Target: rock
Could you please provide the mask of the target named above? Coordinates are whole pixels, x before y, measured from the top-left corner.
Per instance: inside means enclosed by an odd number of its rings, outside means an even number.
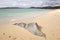
[[[22,27],[25,28],[26,24],[27,23],[21,23],[23,22],[19,23],[16,23],[13,25],[17,25]]]
[[[26,29],[33,34],[41,37],[45,37],[46,38],[45,32],[44,34],[41,30],[41,26],[40,28],[39,25],[36,23],[28,23],[30,24],[22,23],[16,23],[13,25],[17,25]]]

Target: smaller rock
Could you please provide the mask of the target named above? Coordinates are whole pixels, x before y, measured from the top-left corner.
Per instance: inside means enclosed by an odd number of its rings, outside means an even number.
[[[22,22],[20,23],[16,23],[13,25],[17,25],[23,27],[24,29],[26,25],[27,24]]]

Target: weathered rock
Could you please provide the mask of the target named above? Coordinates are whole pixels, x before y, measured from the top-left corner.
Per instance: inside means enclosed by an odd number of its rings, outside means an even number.
[[[23,22],[19,23],[16,23],[13,25],[17,25],[22,27],[25,28],[26,24],[27,23],[21,23]]]
[[[17,25],[26,29],[30,32],[34,34],[35,35],[42,36],[40,37],[45,37],[46,39],[46,35],[41,31],[41,27],[38,27],[40,26],[36,23],[28,23],[30,24],[22,23],[16,23],[13,25]]]

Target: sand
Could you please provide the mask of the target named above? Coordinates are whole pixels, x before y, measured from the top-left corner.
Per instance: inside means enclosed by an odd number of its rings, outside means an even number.
[[[40,27],[41,25],[42,29],[42,33],[43,31],[46,35],[46,39],[45,39],[42,37],[36,36],[29,32],[25,29],[17,26],[15,26],[11,24],[12,25],[8,24],[4,24],[0,25],[0,40],[6,40],[4,39],[9,40],[16,40],[14,39],[19,40],[60,40],[60,9],[56,9],[58,10],[54,10],[42,15],[35,17],[32,19],[25,20],[24,22],[28,23],[37,22]],[[12,38],[9,38],[10,35]],[[4,35],[2,35],[3,32]],[[6,34],[7,35],[4,34],[5,32]]]
[[[40,17],[36,17],[36,19],[35,20],[37,20],[37,23],[42,26],[42,30],[46,35],[47,36],[47,40],[60,40],[60,31],[59,30],[60,30],[60,10],[56,10],[56,11],[49,12],[48,14],[46,14]],[[38,19],[38,20],[37,19]]]
[[[39,16],[36,17],[32,19],[30,19],[24,22],[27,22],[25,23],[37,22],[39,26],[40,25],[42,27],[42,31],[46,34],[47,38],[46,40],[60,40],[60,9],[59,9],[49,12],[46,14]]]
[[[5,25],[0,25],[0,40],[46,40],[44,38],[36,36],[32,34],[25,29],[17,26],[8,24],[3,24]]]

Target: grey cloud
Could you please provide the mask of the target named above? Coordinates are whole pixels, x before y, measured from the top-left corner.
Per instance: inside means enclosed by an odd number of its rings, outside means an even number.
[[[50,6],[58,6],[59,5],[60,7],[60,0],[0,0],[0,7],[31,7],[31,6],[35,7],[39,7]]]

